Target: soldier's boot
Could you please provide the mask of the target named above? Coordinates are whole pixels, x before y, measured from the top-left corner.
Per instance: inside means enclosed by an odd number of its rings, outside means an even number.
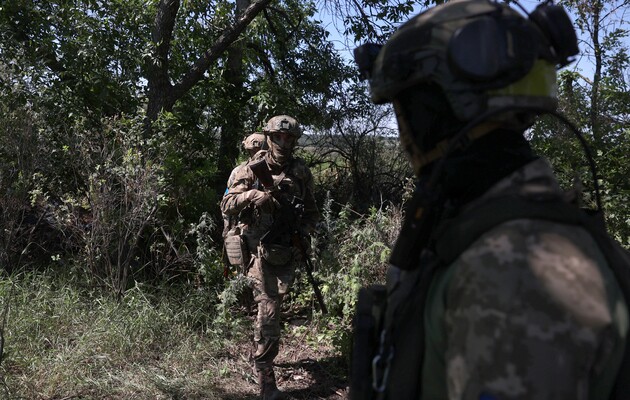
[[[268,367],[258,371],[258,381],[260,388],[260,400],[278,400],[286,398],[278,388],[277,388],[275,376],[273,369],[274,368]]]

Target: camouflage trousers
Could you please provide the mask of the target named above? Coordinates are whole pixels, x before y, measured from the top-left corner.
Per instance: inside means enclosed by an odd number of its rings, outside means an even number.
[[[254,328],[254,344],[253,357],[256,369],[261,370],[272,366],[273,362],[279,351],[279,343],[281,331],[280,320],[280,309],[284,295],[286,294],[295,277],[295,264],[291,262],[282,266],[276,266],[268,263],[258,255],[253,254],[247,274],[250,280],[254,301],[257,306],[257,313]]]

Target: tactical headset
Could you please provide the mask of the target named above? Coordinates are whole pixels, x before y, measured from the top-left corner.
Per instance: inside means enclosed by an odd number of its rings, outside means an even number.
[[[537,58],[541,58],[560,67],[564,66],[572,62],[571,57],[579,52],[575,31],[568,16],[562,7],[548,2],[540,5],[530,14],[528,20],[540,29],[534,29],[524,18],[497,18],[493,15],[484,16],[469,23],[461,28],[453,35],[448,50],[449,59],[451,67],[460,76],[473,81],[483,82],[502,81],[514,81],[528,73]]]
[[[395,60],[382,53],[380,63],[376,62],[383,46],[369,43],[354,49],[354,56],[362,79],[371,79],[373,100],[377,103],[390,102],[400,91],[424,80],[435,80],[443,86],[452,87],[463,99],[453,107],[457,117],[462,120],[469,120],[484,110],[478,98],[473,98],[471,94],[491,90],[500,90],[519,80],[534,70],[538,60],[544,60],[551,66],[566,66],[578,52],[577,38],[570,19],[563,8],[549,1],[541,4],[525,18],[515,12],[508,13],[510,7],[489,1],[470,4],[478,8],[469,20],[465,15],[459,15],[460,24],[449,38],[445,56],[432,49],[411,51],[407,53],[395,48]],[[426,29],[414,31],[419,42],[433,40],[435,25],[427,24]],[[444,66],[439,66],[441,56],[447,59],[448,71],[444,71]],[[446,19],[437,23],[449,29],[450,20]],[[543,98],[546,94],[541,92],[534,94]],[[555,107],[555,98],[553,104],[548,104],[549,109]],[[376,71],[375,64],[379,67]]]

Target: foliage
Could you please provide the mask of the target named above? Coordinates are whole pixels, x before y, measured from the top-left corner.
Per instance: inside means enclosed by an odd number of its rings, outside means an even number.
[[[347,84],[344,96],[339,97],[334,105],[337,117],[331,128],[317,131],[305,142],[307,157],[313,169],[317,187],[330,192],[332,197],[340,203],[349,203],[360,212],[367,212],[371,206],[384,202],[400,203],[405,179],[412,174],[407,158],[403,153],[398,141],[396,123],[390,106],[375,106],[370,101],[366,86],[355,82]],[[325,194],[320,192],[318,197],[322,200]]]
[[[335,51],[326,31],[313,18],[316,9],[312,3],[289,0],[272,2],[245,27],[247,31],[223,54],[213,51],[224,35],[238,24],[237,13],[245,11],[226,1],[153,1],[103,2],[68,0],[41,2],[22,0],[0,7],[0,86],[8,95],[6,101],[13,107],[28,104],[41,119],[43,146],[50,148],[50,168],[45,169],[46,191],[53,200],[89,187],[89,182],[79,179],[68,160],[69,154],[59,149],[76,148],[78,130],[84,135],[97,134],[113,119],[149,120],[154,125],[143,127],[145,136],[160,148],[170,210],[160,210],[166,224],[194,223],[205,210],[218,217],[218,201],[229,172],[238,155],[238,145],[244,134],[258,128],[274,113],[294,114],[304,125],[330,126],[329,103],[340,91],[340,83],[352,74],[347,64]],[[197,62],[205,62],[203,73],[199,74]],[[150,115],[157,106],[163,116]],[[99,141],[98,137],[85,140]]]
[[[250,324],[242,320],[242,311],[249,311],[245,308],[253,303],[248,297],[251,291],[251,285],[248,278],[241,274],[238,274],[228,281],[223,290],[217,297],[220,301],[216,306],[216,317],[208,331],[219,337],[232,338],[236,333],[241,332],[246,328],[251,328]]]
[[[271,115],[285,113],[296,116],[307,130],[300,153],[313,169],[323,219],[313,243],[312,261],[331,315],[313,313],[310,326],[287,327],[312,347],[332,342],[343,355],[349,356],[351,325],[359,287],[384,282],[387,260],[402,221],[402,204],[409,193],[410,168],[398,145],[391,108],[371,105],[364,86],[353,79],[354,70],[335,50],[330,33],[316,17],[317,3],[288,0],[269,1],[223,51],[211,50],[237,22],[243,3],[220,0],[92,1],[65,0],[46,2],[20,0],[0,5],[0,227],[0,307],[9,318],[0,328],[6,344],[0,364],[5,392],[12,397],[35,398],[103,397],[130,398],[140,393],[151,398],[222,398],[207,378],[228,375],[219,353],[242,336],[249,321],[241,315],[248,280],[241,275],[226,282],[218,237],[218,202],[225,180],[221,173],[232,168],[241,136],[256,129]],[[567,2],[578,15],[578,26],[588,34],[586,48],[596,67],[592,79],[577,70],[562,72],[560,79],[560,108],[582,130],[597,159],[608,225],[620,241],[630,247],[630,167],[626,159],[630,151],[627,30],[622,24],[596,24],[616,15],[627,1],[610,2],[573,0]],[[400,21],[430,2],[400,0],[328,1],[318,1],[341,17],[342,29],[356,41],[383,41]],[[552,119],[542,118],[529,132],[533,146],[552,161],[564,187],[581,182],[585,206],[594,206],[593,183],[579,145],[568,129]],[[287,310],[316,308],[314,297],[303,273],[299,273],[295,289],[287,298]],[[159,41],[159,14],[174,6],[173,29]],[[194,84],[182,90],[196,62],[211,53],[213,57]],[[148,113],[155,96],[165,96],[155,116]]]
[[[630,210],[628,206],[630,199],[630,171],[627,159],[630,149],[628,139],[630,132],[629,86],[627,73],[630,63],[626,41],[628,33],[627,24],[622,14],[627,8],[627,1],[616,1],[612,2],[572,0],[567,2],[567,6],[577,14],[576,25],[584,34],[581,46],[585,54],[593,63],[593,77],[585,77],[578,71],[563,71],[560,75],[560,110],[569,117],[584,134],[598,167],[598,174],[605,214],[611,232],[625,247],[630,247]],[[585,206],[594,207],[594,185],[582,150],[570,131],[556,121],[545,118],[532,128],[532,142],[539,151],[551,160],[563,186],[570,187],[575,181],[585,185],[584,198]]]
[[[218,300],[207,291],[173,287],[152,288],[140,284],[130,289],[121,303],[108,295],[88,288],[83,289],[80,281],[71,282],[66,278],[50,275],[23,274],[0,281],[0,307],[10,304],[5,334],[4,358],[0,368],[3,384],[0,390],[3,398],[64,398],[76,396],[95,398],[163,398],[171,397],[220,399],[224,396],[211,385],[212,378],[221,375],[220,353],[225,343],[217,337],[206,334],[205,327],[210,325],[214,315],[208,312]]]
[[[389,256],[402,222],[402,210],[394,205],[370,208],[368,215],[358,214],[346,205],[337,214],[334,210],[334,202],[329,195],[323,209],[323,219],[315,242],[319,252],[315,258],[319,267],[317,275],[323,283],[322,292],[330,314],[328,322],[335,329],[327,334],[343,354],[348,358],[350,349],[350,332],[359,289],[372,284],[384,282]]]
[[[83,119],[68,130],[75,134],[62,144],[53,140],[37,112],[27,107],[19,107],[14,110],[6,110],[0,115],[1,141],[0,159],[2,167],[0,183],[4,194],[1,198],[3,231],[0,246],[1,268],[8,272],[24,270],[26,266],[49,265],[58,268],[76,268],[99,284],[106,285],[120,295],[136,280],[157,280],[181,278],[192,272],[208,282],[216,283],[216,277],[221,275],[216,247],[211,238],[215,225],[211,217],[203,212],[198,223],[187,223],[181,218],[173,224],[168,211],[177,206],[177,197],[172,195],[173,176],[163,165],[176,144],[169,141],[143,138],[143,119],[116,118],[103,120],[97,127]],[[64,163],[63,170],[58,169],[60,162]],[[62,181],[60,174],[66,175]]]
[[[115,115],[125,112],[133,112],[138,107],[142,88],[140,67],[143,31],[146,32],[152,7],[146,8],[144,1],[120,1],[108,2],[108,7],[98,3],[69,0],[54,2],[36,2],[21,0],[4,4],[0,10],[0,33],[4,61],[16,69],[11,81],[20,82],[25,78],[29,97],[37,96],[51,109],[64,109],[65,113],[49,113],[48,124],[61,127],[78,115],[86,116],[91,115],[97,124],[102,115]]]
[[[322,8],[335,17],[341,19],[343,26],[343,34],[353,38],[355,43],[370,41],[382,43],[392,34],[401,22],[406,20],[414,10],[421,7],[425,8],[433,4],[441,4],[443,0],[373,0],[355,1],[319,0]]]
[[[62,237],[65,233],[57,228],[48,206],[41,207],[40,198],[50,198],[46,184],[48,177],[46,172],[55,167],[56,154],[67,148],[51,148],[45,137],[46,133],[42,127],[41,116],[29,106],[12,103],[14,91],[0,92],[0,93],[0,225],[2,229],[0,233],[0,271],[14,272],[48,266],[52,258],[66,251]],[[19,87],[14,89],[19,92]]]
[[[0,270],[9,270],[20,269],[23,265],[23,256],[28,256],[37,245],[34,241],[32,228],[40,222],[36,216],[30,215],[30,193],[37,168],[37,161],[31,148],[37,146],[37,137],[30,119],[23,116],[30,114],[25,109],[23,113],[8,109],[0,102],[0,190],[2,194],[0,198],[0,225],[3,229],[0,233]]]

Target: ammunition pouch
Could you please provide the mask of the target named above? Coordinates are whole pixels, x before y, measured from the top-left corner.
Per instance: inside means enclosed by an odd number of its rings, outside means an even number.
[[[275,266],[283,266],[289,264],[293,260],[293,256],[294,252],[292,247],[275,244],[261,244],[259,248],[259,254],[261,258],[265,260],[269,264]]]
[[[245,267],[249,262],[249,252],[246,243],[241,234],[240,227],[236,227],[229,230],[224,240],[224,244],[228,261],[232,266]]]

